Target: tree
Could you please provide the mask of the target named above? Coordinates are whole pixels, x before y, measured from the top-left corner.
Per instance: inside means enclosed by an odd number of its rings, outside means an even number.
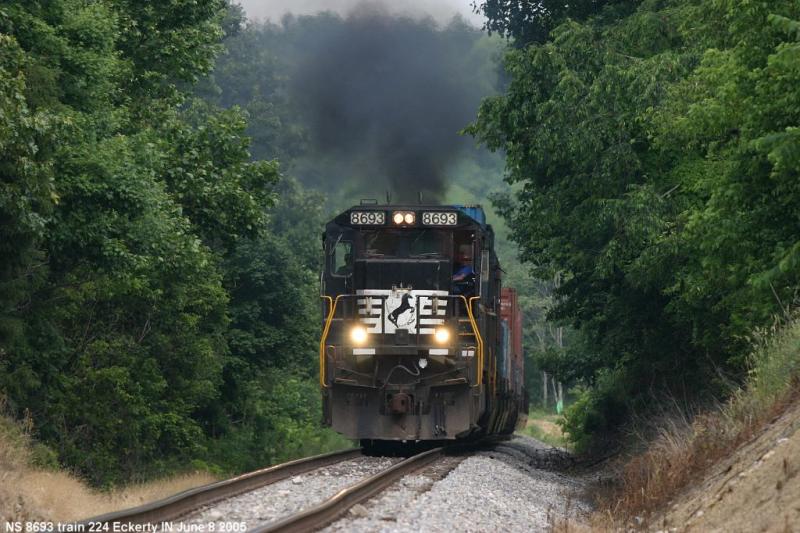
[[[506,95],[485,101],[470,131],[492,148],[506,151],[509,181],[520,186],[513,200],[499,204],[526,259],[543,281],[564,272],[551,319],[569,321],[579,333],[580,347],[543,363],[582,380],[587,386],[567,416],[566,426],[576,444],[588,447],[597,437],[623,423],[630,406],[645,406],[649,396],[671,393],[681,399],[725,392],[716,377],[722,372],[739,378],[745,373],[746,337],[753,328],[769,324],[776,313],[785,313],[800,287],[797,270],[798,157],[797,31],[800,6],[787,0],[768,4],[729,0],[699,4],[677,0],[665,3],[645,2],[631,15],[614,20],[603,13],[584,22],[568,21],[552,30],[549,41],[507,53],[506,67],[512,79]]]
[[[486,0],[472,3],[473,10],[484,15],[487,19],[483,27],[490,32],[495,32],[514,40],[515,46],[522,47],[532,44],[540,44],[547,41],[552,30],[567,19],[580,21],[601,13],[606,6],[622,7],[621,14],[634,7],[639,1],[607,0],[581,0],[566,2],[562,0]]]
[[[796,299],[800,282],[796,267],[799,257],[797,210],[800,202],[797,126],[800,122],[798,99],[797,20],[800,16],[800,6],[790,1],[744,6],[740,2],[728,1],[709,6],[701,13],[709,20],[721,20],[725,23],[704,52],[697,69],[670,90],[668,98],[654,116],[655,146],[675,163],[671,170],[678,180],[676,184],[694,203],[682,216],[683,230],[663,245],[685,249],[691,259],[681,266],[669,291],[675,297],[674,311],[692,322],[697,344],[707,351],[723,345],[735,365],[742,366],[746,345],[744,340],[754,326],[769,324],[776,313],[785,315]]]
[[[24,306],[27,299],[26,287],[34,278],[38,278],[42,260],[35,244],[43,235],[47,219],[57,198],[53,184],[52,165],[49,159],[50,152],[59,139],[59,117],[50,112],[32,110],[26,101],[26,92],[30,91],[26,78],[26,60],[24,52],[12,36],[0,34],[0,129],[0,358],[3,354],[3,345],[16,335],[22,326],[16,314],[18,306]]]
[[[185,103],[180,84],[207,72],[218,48],[223,3],[212,0],[150,4],[140,2],[59,0],[45,3],[11,3],[0,9],[3,48],[0,54],[0,105],[2,164],[0,168],[0,215],[3,219],[0,328],[0,385],[13,411],[33,413],[38,437],[58,451],[60,460],[102,485],[166,470],[207,454],[207,412],[219,400],[228,353],[229,301],[224,261],[243,240],[263,234],[277,176],[276,164],[250,161],[243,117],[235,110],[221,111],[196,102]]]

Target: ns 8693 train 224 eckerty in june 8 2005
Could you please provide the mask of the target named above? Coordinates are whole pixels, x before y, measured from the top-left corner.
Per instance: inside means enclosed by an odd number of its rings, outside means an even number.
[[[524,388],[521,319],[515,291],[501,286],[502,271],[494,251],[494,235],[481,206],[386,205],[366,201],[340,214],[326,225],[323,242],[325,260],[321,280],[324,311],[319,356],[324,423],[349,438],[358,439],[368,449],[402,448],[423,441],[450,441],[511,433],[525,422],[528,404]]]

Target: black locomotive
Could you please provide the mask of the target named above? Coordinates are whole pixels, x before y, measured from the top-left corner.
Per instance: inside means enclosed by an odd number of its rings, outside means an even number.
[[[494,234],[480,206],[388,205],[362,202],[328,222],[323,239],[325,261],[321,279],[324,310],[319,355],[324,423],[349,438],[360,439],[364,446],[460,439],[510,433],[526,421],[527,399],[524,391],[521,322],[515,291],[501,288],[501,271],[494,249]]]

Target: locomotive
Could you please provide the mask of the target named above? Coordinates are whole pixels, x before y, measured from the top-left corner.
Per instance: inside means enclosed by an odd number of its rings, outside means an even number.
[[[494,234],[480,205],[378,205],[376,201],[363,201],[327,222],[323,238],[324,262],[321,278],[323,317],[319,354],[319,376],[323,405],[323,423],[368,449],[435,441],[450,441],[509,434],[526,422],[528,401],[524,388],[521,319],[515,291],[501,286],[502,271],[494,250]]]

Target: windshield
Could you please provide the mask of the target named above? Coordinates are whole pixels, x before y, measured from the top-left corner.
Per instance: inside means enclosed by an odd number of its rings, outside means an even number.
[[[450,241],[451,233],[446,231],[431,229],[423,229],[419,230],[364,230],[359,233],[358,253],[360,258],[395,257],[449,257],[451,248]]]

